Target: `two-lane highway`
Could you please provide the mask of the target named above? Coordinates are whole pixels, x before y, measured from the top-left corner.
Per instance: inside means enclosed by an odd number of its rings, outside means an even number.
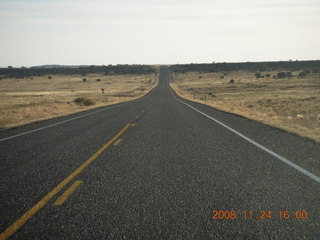
[[[181,99],[169,87],[169,76],[167,68],[163,67],[160,72],[159,84],[151,93],[140,99],[126,103],[30,125],[2,132],[0,138],[1,165],[0,170],[0,239],[112,239],[304,239],[320,239],[320,206],[319,201],[320,149],[319,144],[283,131],[231,114],[225,113],[200,104]]]

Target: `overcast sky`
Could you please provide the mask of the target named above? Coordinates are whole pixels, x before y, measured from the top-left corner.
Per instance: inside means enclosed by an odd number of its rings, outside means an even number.
[[[311,60],[320,59],[320,0],[130,0],[50,0],[0,0],[0,66],[27,66],[47,64],[65,64],[69,65],[86,64],[170,64],[179,63],[259,61],[284,60]]]

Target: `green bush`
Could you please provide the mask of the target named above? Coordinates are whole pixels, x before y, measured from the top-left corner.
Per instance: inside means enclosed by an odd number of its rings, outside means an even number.
[[[75,98],[74,101],[76,104],[81,105],[88,106],[93,105],[96,103],[91,99],[83,97],[78,97],[80,98]]]
[[[303,78],[307,76],[307,72],[305,71],[301,72],[298,74],[298,76],[299,78]]]
[[[96,103],[91,99],[85,99],[83,102],[83,104],[86,106],[93,105]]]
[[[287,77],[287,73],[285,72],[278,72],[277,74],[277,78],[280,78],[278,79],[282,78],[286,78]]]
[[[255,75],[257,79],[260,78],[264,78],[265,76],[260,73],[255,73]]]

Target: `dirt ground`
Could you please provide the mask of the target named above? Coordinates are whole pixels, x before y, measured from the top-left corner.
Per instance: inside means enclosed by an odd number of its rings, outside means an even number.
[[[297,78],[298,72],[292,72],[294,77],[277,79],[272,77],[280,71],[275,71],[261,72],[262,76],[268,73],[272,76],[258,79],[254,76],[255,72],[247,71],[233,71],[231,72],[201,73],[192,72],[174,74],[174,81],[171,85],[179,95],[190,100],[203,103],[224,111],[235,113],[297,134],[314,140],[320,142],[320,73],[312,73],[304,78]]]
[[[111,104],[132,100],[143,96],[156,86],[157,78],[157,74],[133,75],[106,75],[99,73],[84,76],[78,75],[54,75],[20,79],[8,78],[2,78],[0,81],[0,129],[10,128],[33,122],[52,118]],[[90,105],[77,104],[74,100],[80,97],[92,100]]]

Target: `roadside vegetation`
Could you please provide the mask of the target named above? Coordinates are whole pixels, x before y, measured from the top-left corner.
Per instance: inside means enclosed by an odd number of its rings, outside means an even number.
[[[295,62],[297,65],[285,68],[281,65],[289,64],[293,62],[284,63],[280,62],[279,67],[274,66],[270,67],[263,67],[259,64],[255,64],[256,69],[251,69],[233,70],[224,70],[230,68],[228,66],[222,71],[211,72],[207,66],[203,69],[195,64],[190,65],[190,70],[197,69],[199,71],[188,71],[188,64],[181,68],[171,68],[174,81],[171,85],[179,95],[190,100],[206,104],[218,109],[247,117],[297,134],[314,140],[320,143],[320,61],[312,61],[311,64],[302,61],[300,66]],[[232,69],[235,68],[233,64]]]
[[[42,66],[38,66],[27,68],[26,67],[16,68],[9,66],[6,68],[0,68],[0,76],[3,76],[7,78],[21,78],[39,76],[47,76],[50,78],[54,75],[58,74],[63,75],[78,75],[85,76],[88,74],[99,73],[105,75],[114,75],[137,74],[149,74],[154,72],[154,66],[144,65],[109,65],[107,66],[103,65],[99,66],[95,65],[87,66],[71,66],[49,65],[44,65]]]
[[[95,103],[92,99],[83,97],[77,97],[79,98],[75,98],[74,101],[76,104],[81,105],[87,106],[94,105]]]
[[[82,72],[78,74],[54,74],[52,73],[44,75],[23,77],[13,77],[4,75],[0,76],[0,129],[10,128],[33,122],[52,118],[90,109],[108,105],[132,100],[143,96],[156,86],[157,80],[157,71],[156,67],[152,67],[152,72],[146,72],[133,74],[131,73],[125,74],[98,72],[94,73]]]

